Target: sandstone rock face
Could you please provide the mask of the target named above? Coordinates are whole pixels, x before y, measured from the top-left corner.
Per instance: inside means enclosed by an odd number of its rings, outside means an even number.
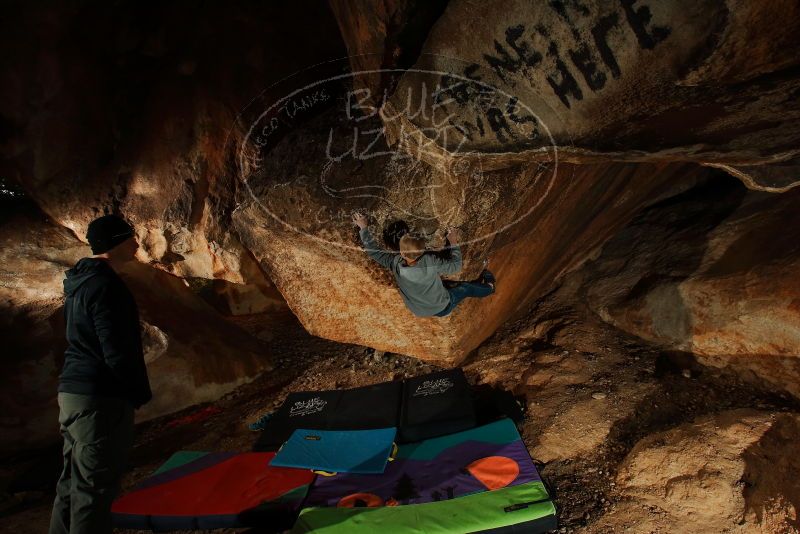
[[[796,156],[778,163],[761,165],[743,165],[707,164],[722,169],[741,180],[748,188],[780,193],[790,190],[800,184],[800,162]]]
[[[638,353],[623,348],[617,331],[600,321],[571,321],[556,311],[557,322],[549,324],[541,317],[556,310],[541,309],[502,326],[500,333],[483,344],[464,367],[470,375],[477,375],[479,384],[513,392],[517,399],[526,398],[527,414],[524,437],[532,457],[550,467],[572,465],[575,472],[567,484],[580,484],[587,464],[596,465],[615,455],[616,443],[633,424],[645,424],[653,414],[653,399],[669,398],[670,394],[659,384],[647,362],[653,356],[647,352]],[[549,297],[542,302],[543,309],[558,302]],[[565,513],[564,517],[582,514],[572,510]],[[542,329],[558,331],[549,337]]]
[[[378,104],[384,92],[390,95],[401,73],[401,69],[408,69],[419,54],[430,27],[441,14],[448,2],[444,0],[384,0],[356,3],[345,0],[328,0],[346,44],[352,70],[359,73],[354,79],[354,88],[360,91],[368,91],[372,104]]]
[[[540,437],[537,444],[532,448],[531,453],[538,461],[545,462],[559,461],[588,455],[597,452],[606,441],[615,424],[623,419],[634,416],[642,397],[653,390],[652,385],[642,385],[626,390],[624,395],[615,395],[613,399],[609,399],[604,395],[600,398],[590,398],[575,403],[564,411],[555,416]]]
[[[64,352],[63,273],[90,251],[65,228],[53,224],[29,206],[7,208],[12,214],[6,214],[0,228],[0,329],[4,345],[0,393],[4,412],[0,424],[0,453],[45,444],[58,436],[56,390]],[[272,367],[267,348],[242,330],[229,324],[210,306],[192,292],[183,280],[149,266],[135,262],[126,266],[121,274],[137,299],[142,319],[144,348],[154,399],[136,414],[140,421],[217,398]]]
[[[746,193],[742,187],[725,178],[716,178],[704,186],[649,209],[607,243],[598,258],[587,266],[582,274],[586,302],[604,319],[619,328],[671,349],[694,353],[704,364],[731,368],[746,376],[757,378],[796,396],[800,395],[800,289],[796,274],[800,260],[800,197],[795,190],[778,196],[761,193]]]
[[[249,177],[232,218],[240,239],[262,264],[304,326],[315,335],[451,364],[460,361],[524,303],[541,295],[565,271],[578,265],[643,205],[688,186],[710,171],[698,166],[674,164],[644,165],[540,165],[466,174],[445,171],[399,154],[376,142],[370,149],[375,157],[356,157],[350,148],[359,138],[352,132],[365,129],[358,119],[343,122],[333,109],[279,142],[261,168]],[[427,236],[431,248],[441,248],[446,227],[460,226],[466,238],[463,271],[453,278],[472,279],[480,272],[482,259],[491,257],[491,268],[500,281],[496,294],[487,299],[466,301],[448,318],[415,318],[405,307],[390,275],[362,251],[349,215],[354,211],[367,211],[373,219],[372,233],[379,238],[389,221],[405,219],[415,232]],[[328,159],[327,154],[346,154],[339,159]]]
[[[638,209],[666,194],[667,173],[685,174],[684,188],[697,177],[687,168],[592,165],[602,161],[688,161],[746,167],[789,161],[795,155],[798,133],[793,95],[800,83],[789,67],[796,61],[786,50],[796,45],[792,22],[775,29],[764,12],[739,3],[704,2],[545,4],[509,1],[488,4],[450,2],[433,27],[413,68],[405,73],[378,113],[374,97],[387,88],[386,78],[370,75],[355,80],[372,91],[366,98],[358,89],[345,96],[348,121],[336,120],[337,110],[298,128],[262,155],[262,165],[248,170],[233,218],[241,241],[259,259],[304,325],[314,334],[448,363],[459,361],[525,303],[541,296],[561,274],[576,266]],[[461,225],[469,238],[463,279],[476,275],[486,255],[504,282],[492,300],[471,302],[447,319],[416,320],[403,307],[388,278],[359,254],[348,219],[350,211],[367,209],[375,217],[374,234],[395,218],[408,219],[437,248],[448,225]],[[356,56],[350,61],[353,71],[394,65],[386,53],[403,27],[402,18],[410,5],[375,4],[353,19],[345,5],[332,3],[350,52],[378,49],[385,59]],[[775,180],[763,181],[751,172],[743,180],[753,188],[774,189]],[[628,185],[623,189],[608,181],[611,173]],[[721,56],[735,59],[725,68],[715,66]],[[752,37],[752,24],[772,37]],[[759,43],[751,52],[748,41]]]
[[[796,532],[800,490],[796,482],[800,472],[800,462],[793,452],[800,434],[800,418],[795,414],[768,413],[749,410],[735,410],[708,417],[644,439],[635,446],[621,467],[617,479],[620,491],[629,501],[611,517],[605,517],[602,522],[638,532],[663,531],[705,533],[732,532],[786,533]],[[634,510],[644,507],[659,511],[648,516]]]
[[[251,380],[259,374],[272,368],[268,347],[259,342],[244,331],[224,320],[219,313],[193,293],[181,279],[137,262],[133,262],[124,266],[121,273],[137,299],[144,325],[145,358],[155,398],[138,412],[139,419],[147,419],[179,410],[192,405],[217,399],[238,386]]]
[[[800,79],[789,67],[797,64],[798,21],[796,4],[785,0],[766,7],[738,1],[729,2],[676,0],[657,2],[627,0],[620,2],[529,2],[514,0],[476,4],[465,0],[451,2],[432,30],[413,69],[404,75],[383,112],[393,136],[431,161],[446,161],[460,154],[479,152],[482,160],[505,165],[550,157],[556,145],[562,160],[678,160],[749,165],[777,163],[797,154],[798,138],[796,95]],[[418,112],[418,101],[425,101],[427,113]]]
[[[47,223],[44,216],[20,216],[12,206],[3,201],[3,221],[0,225],[0,334],[3,340],[0,398],[4,411],[0,420],[0,443],[3,450],[12,449],[16,450],[38,444],[57,435],[56,381],[66,346],[64,339],[64,322],[62,309],[63,289],[61,282],[64,271],[85,254],[86,247],[72,236],[69,230]],[[43,424],[42,415],[46,413],[52,425]]]
[[[214,307],[217,311],[226,316],[235,316],[252,315],[287,311],[286,302],[270,280],[265,277],[259,264],[249,252],[240,257],[239,265],[244,283],[235,283],[220,279],[211,280],[199,278],[190,278],[190,285],[196,293]]]
[[[51,218],[83,238],[88,221],[105,212],[123,213],[135,226],[141,246],[140,259],[180,276],[224,279],[236,283],[265,283],[260,271],[255,280],[245,278],[242,257],[248,254],[229,231],[229,217],[236,188],[236,165],[231,148],[243,132],[236,115],[257,95],[303,66],[345,55],[332,15],[314,3],[293,2],[291,6],[235,4],[211,6],[187,10],[177,6],[132,4],[117,9],[89,1],[67,6],[17,5],[18,16],[5,19],[0,45],[16,53],[4,55],[1,73],[2,174],[17,180]],[[293,43],[293,54],[273,54],[285,42]],[[303,24],[294,23],[301,15]]]

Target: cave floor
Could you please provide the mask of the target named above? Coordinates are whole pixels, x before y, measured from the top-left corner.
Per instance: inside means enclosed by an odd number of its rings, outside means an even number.
[[[549,343],[534,340],[524,322],[506,326],[462,364],[471,382],[509,390],[527,405],[521,432],[546,481],[554,491],[561,532],[606,532],[592,527],[597,518],[613,510],[620,499],[614,483],[617,468],[638,439],[706,414],[739,407],[751,407],[769,410],[799,410],[787,399],[756,388],[718,370],[700,367],[690,359],[657,351],[602,324],[562,323]],[[412,358],[391,354],[377,354],[371,349],[332,342],[309,335],[288,315],[269,341],[277,367],[211,404],[197,406],[140,425],[129,471],[123,482],[123,489],[131,488],[177,450],[248,451],[257,436],[245,426],[263,413],[274,410],[289,392],[310,389],[348,388],[426,373],[437,368]],[[60,468],[59,447],[33,451],[0,461],[0,531],[19,534],[46,532],[54,483]],[[236,318],[239,325],[258,335],[264,327],[262,316]],[[203,411],[213,413],[205,419],[181,423],[187,417]]]

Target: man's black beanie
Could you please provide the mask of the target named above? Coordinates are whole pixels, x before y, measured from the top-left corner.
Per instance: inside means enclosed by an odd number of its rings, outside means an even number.
[[[86,237],[91,247],[93,254],[101,254],[110,250],[120,244],[134,235],[134,230],[128,223],[118,216],[112,215],[105,215],[94,220],[89,224]]]

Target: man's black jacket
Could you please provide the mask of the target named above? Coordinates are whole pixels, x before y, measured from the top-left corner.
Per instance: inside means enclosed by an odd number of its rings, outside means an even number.
[[[84,258],[68,271],[64,280],[67,350],[58,390],[62,392],[88,395],[126,398],[137,408],[150,400],[152,396],[144,360],[138,311],[134,298],[124,283],[104,259]]]

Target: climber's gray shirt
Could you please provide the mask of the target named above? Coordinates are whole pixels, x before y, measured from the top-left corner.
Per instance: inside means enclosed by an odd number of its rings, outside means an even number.
[[[387,268],[393,273],[402,297],[410,311],[417,316],[433,316],[443,310],[449,303],[450,297],[440,278],[440,274],[452,274],[461,270],[462,264],[462,256],[460,247],[456,245],[452,249],[452,259],[444,260],[430,253],[423,254],[414,265],[408,266],[399,254],[383,251],[377,244],[368,229],[362,229],[359,234],[368,255],[377,262]]]

